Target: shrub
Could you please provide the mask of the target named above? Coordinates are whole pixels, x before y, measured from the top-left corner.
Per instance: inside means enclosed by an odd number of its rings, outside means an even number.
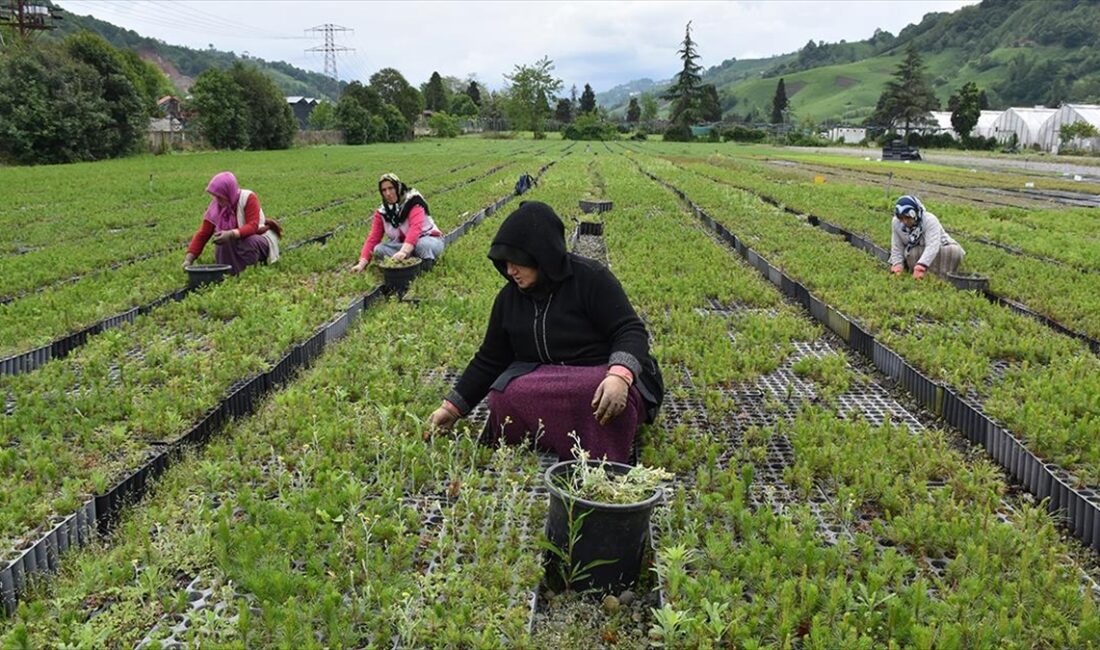
[[[725,141],[744,142],[763,142],[767,137],[767,132],[763,130],[746,127],[738,125],[726,130],[721,133]]]
[[[594,114],[582,114],[563,130],[563,138],[571,140],[613,140],[618,139],[618,132],[615,126],[604,121]]]
[[[433,136],[440,137],[452,138],[457,136],[461,133],[461,129],[456,118],[444,112],[439,112],[432,115],[429,121],[429,125]]]
[[[689,142],[695,140],[689,125],[685,123],[674,123],[669,126],[664,133],[664,141],[670,141]]]

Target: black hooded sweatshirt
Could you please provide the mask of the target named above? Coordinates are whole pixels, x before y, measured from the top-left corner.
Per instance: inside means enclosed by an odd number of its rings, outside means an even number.
[[[503,390],[511,380],[547,364],[582,366],[621,365],[629,368],[635,377],[635,383],[646,403],[647,421],[652,422],[663,399],[663,383],[658,365],[649,353],[647,330],[630,303],[620,283],[609,270],[590,259],[566,252],[563,224],[551,208],[542,202],[526,201],[503,222],[490,247],[489,256],[500,273],[508,280],[495,299],[483,343],[447,397],[465,414],[485,397],[490,389]],[[539,271],[539,283],[527,290],[521,290],[506,273],[506,260],[529,266],[533,259]]]

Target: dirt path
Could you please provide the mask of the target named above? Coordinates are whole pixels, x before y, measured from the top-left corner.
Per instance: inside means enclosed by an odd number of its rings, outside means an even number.
[[[1040,160],[1024,155],[1012,158],[1002,157],[989,157],[922,150],[921,155],[925,161],[944,165],[987,170],[1055,174],[1080,174],[1084,180],[1096,182],[1100,180],[1100,159],[1093,158],[1081,163]],[[789,147],[789,149],[811,153],[835,154],[854,157],[879,157],[882,152],[877,148],[827,147]]]

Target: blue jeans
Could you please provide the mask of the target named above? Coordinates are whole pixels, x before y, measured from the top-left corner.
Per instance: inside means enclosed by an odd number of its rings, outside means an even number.
[[[445,246],[444,241],[441,237],[429,236],[422,236],[418,239],[412,254],[412,255],[425,260],[433,260],[439,257],[443,252]],[[390,242],[379,243],[374,249],[373,256],[391,256],[400,250],[403,245],[402,243],[390,241]]]

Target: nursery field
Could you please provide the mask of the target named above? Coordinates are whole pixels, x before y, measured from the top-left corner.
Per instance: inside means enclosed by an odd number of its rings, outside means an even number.
[[[1100,212],[1014,193],[1021,188],[1064,191],[1065,179],[975,172],[979,183],[956,168],[878,163],[728,145],[463,140],[254,153],[195,154],[56,167],[0,169],[0,357],[14,357],[65,339],[65,350],[7,368],[0,381],[0,647],[605,648],[1036,648],[1100,648],[1100,438],[1100,362],[1088,339],[1100,339]],[[554,593],[546,585],[547,454],[478,443],[486,411],[480,406],[453,433],[428,435],[425,421],[478,347],[501,277],[485,256],[500,220],[526,198],[548,202],[562,218],[573,250],[610,266],[645,322],[668,389],[660,417],[641,430],[637,462],[673,473],[652,519],[644,575],[632,589],[614,594]],[[229,168],[287,230],[281,261],[191,292],[180,264],[207,201],[202,190],[211,175]],[[380,295],[378,270],[350,275],[378,199],[374,180],[388,170],[422,191],[450,242],[444,256],[401,297]],[[892,277],[870,248],[889,245],[889,209],[880,178],[887,173],[894,192],[931,190],[928,206],[967,250],[965,270],[990,276],[989,294],[959,290],[937,278]],[[527,171],[540,179],[523,197],[513,197],[516,178]],[[612,201],[611,211],[584,216],[579,200]],[[999,203],[969,200],[978,185]]]

